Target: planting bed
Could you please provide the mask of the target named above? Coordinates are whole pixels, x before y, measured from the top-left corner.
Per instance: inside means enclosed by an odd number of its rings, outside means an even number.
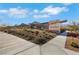
[[[73,33],[68,33],[66,42],[65,47],[65,48],[75,51],[79,52],[79,34]]]
[[[9,29],[11,28],[7,29],[3,29],[2,31],[8,33],[19,37],[32,42],[36,44],[43,45],[44,44],[53,38],[56,37],[56,33],[53,33],[41,30],[33,29],[21,29],[23,28],[19,29],[18,28],[12,29],[13,28]]]

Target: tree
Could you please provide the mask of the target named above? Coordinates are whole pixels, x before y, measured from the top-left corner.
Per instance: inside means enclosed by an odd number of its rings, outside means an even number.
[[[78,30],[79,32],[79,26],[76,22],[72,22],[72,25],[69,26],[69,30],[71,31],[75,31],[77,33]]]

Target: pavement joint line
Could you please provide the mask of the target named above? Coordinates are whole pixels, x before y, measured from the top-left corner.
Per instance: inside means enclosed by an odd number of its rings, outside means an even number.
[[[13,55],[15,55],[26,50],[32,49],[31,48],[36,46],[37,45],[33,46],[27,49],[25,49],[15,54]],[[40,46],[40,55],[42,55],[41,46],[39,45],[37,46]],[[65,51],[62,49],[66,54],[67,54],[66,51]],[[59,36],[60,35],[56,36],[55,38]],[[48,43],[49,42],[45,43],[44,45]],[[51,40],[50,40],[51,42],[54,38]],[[53,45],[58,46],[56,44]],[[58,48],[60,48],[59,46]],[[42,46],[43,46],[43,45],[42,44]]]
[[[33,45],[35,46],[32,46],[28,48],[18,52],[13,55],[16,55],[22,52],[30,49],[38,45]]]
[[[42,55],[41,50],[41,45],[40,48],[40,55]]]
[[[15,53],[14,55],[16,55],[27,50],[31,49],[31,48],[38,46],[40,47],[40,55],[42,55],[42,51],[41,49],[43,45],[41,46],[40,45],[37,45],[37,44],[32,46],[28,48],[26,48],[22,50]],[[63,50],[63,48],[56,45],[56,44],[53,43],[53,45],[57,46],[57,48],[61,49],[62,48],[62,51],[64,51],[67,54],[66,51]],[[52,39],[46,43],[44,45],[46,45],[49,42],[56,38],[56,37],[60,36],[60,35],[57,36]],[[9,36],[10,34],[2,32],[3,34],[8,34]],[[0,32],[1,33],[1,32]],[[12,35],[13,36],[13,35]],[[31,43],[32,43],[32,42]],[[35,43],[34,43],[35,44]]]

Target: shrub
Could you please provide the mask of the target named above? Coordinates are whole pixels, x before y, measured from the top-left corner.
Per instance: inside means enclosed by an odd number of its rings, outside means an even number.
[[[41,38],[39,39],[34,43],[41,45],[47,42],[45,38]]]
[[[72,41],[71,46],[75,48],[79,48],[79,45],[77,43],[73,42]]]

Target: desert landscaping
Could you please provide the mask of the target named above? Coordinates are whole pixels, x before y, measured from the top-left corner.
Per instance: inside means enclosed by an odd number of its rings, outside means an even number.
[[[15,3],[17,4],[13,3],[9,4],[10,3],[2,3],[1,5],[0,3],[1,8],[0,9],[0,52],[1,56],[3,54],[17,55],[19,54],[24,55],[22,54],[27,55],[35,55],[33,54],[39,55],[37,54],[42,55],[56,55],[54,54],[59,55],[69,55],[74,54],[79,55],[79,14],[78,16],[79,12],[78,13],[79,9],[79,4],[74,3],[70,4],[54,3],[37,3],[39,4],[35,3],[34,4],[30,3]]]
[[[24,39],[28,41],[30,41],[37,44],[41,45],[45,43],[53,38],[54,38],[58,35],[56,33],[52,33],[49,31],[42,30],[34,29],[28,28],[30,29],[26,28],[22,27],[23,28],[19,27],[21,28],[9,27],[3,27],[5,28],[1,28],[1,31],[6,33],[14,35]]]

